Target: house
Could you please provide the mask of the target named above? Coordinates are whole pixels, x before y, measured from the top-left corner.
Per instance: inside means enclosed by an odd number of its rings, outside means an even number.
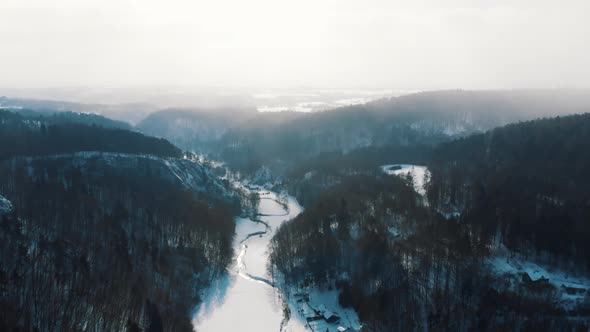
[[[327,323],[336,324],[340,322],[340,317],[328,310],[325,310],[323,314],[323,317]]]
[[[584,293],[585,291],[586,293],[586,289],[583,288],[569,287],[562,284],[561,287],[567,294],[572,295],[579,295]]]
[[[309,316],[311,317],[306,317],[306,321],[308,322],[312,322],[320,320],[324,319],[323,318],[322,316]]]

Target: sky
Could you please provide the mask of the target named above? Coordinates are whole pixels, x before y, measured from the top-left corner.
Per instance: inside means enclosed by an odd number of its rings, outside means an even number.
[[[365,87],[406,89],[487,88],[590,88],[590,19],[590,1],[567,0],[557,1],[530,0],[512,1],[473,0],[469,1],[321,0],[216,0],[212,1],[190,0],[0,0],[0,87],[119,86],[167,85],[190,86],[225,86],[282,88],[304,86],[339,88]]]

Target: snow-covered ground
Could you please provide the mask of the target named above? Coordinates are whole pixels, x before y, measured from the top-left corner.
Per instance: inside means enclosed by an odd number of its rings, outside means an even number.
[[[429,175],[430,174],[427,167],[423,166],[407,164],[389,164],[381,166],[382,171],[387,174],[392,175],[401,176],[411,174],[415,190],[421,195],[425,195],[426,192],[425,187],[426,182]]]
[[[579,301],[583,301],[590,289],[590,280],[587,276],[581,275],[575,275],[554,267],[546,266],[541,265],[516,254],[510,255],[507,249],[503,249],[485,261],[493,272],[499,276],[511,275],[517,277],[518,280],[522,279],[522,275],[526,272],[532,281],[536,281],[545,278],[549,284],[553,285],[557,290],[560,296],[560,305],[567,308]]]
[[[0,194],[0,216],[4,214],[10,213],[13,209],[12,203],[8,200],[2,196]]]
[[[359,326],[358,317],[352,309],[345,310],[338,305],[338,295],[336,291],[323,291],[315,290],[308,292],[309,300],[307,304],[297,302],[295,297],[289,297],[288,303],[291,313],[291,319],[285,323],[284,318],[282,289],[275,286],[270,279],[267,269],[269,260],[268,245],[276,229],[284,222],[298,215],[303,209],[293,197],[287,195],[285,200],[280,200],[277,194],[257,186],[250,184],[249,189],[258,193],[260,197],[258,216],[255,220],[236,218],[236,235],[234,240],[235,262],[229,269],[227,276],[218,280],[202,296],[203,301],[196,309],[193,319],[193,325],[196,331],[274,331],[309,331],[311,326],[316,331],[337,331],[338,327],[345,323],[349,326]],[[304,314],[300,312],[303,306],[334,313],[341,317],[341,324],[329,324],[317,321],[309,326]]]
[[[360,321],[357,314],[352,308],[342,308],[338,302],[338,290],[323,290],[316,288],[299,289],[291,288],[288,301],[291,311],[291,321],[299,321],[306,325],[309,330],[320,332],[358,331],[361,327]],[[335,321],[329,322],[330,316],[339,317]]]
[[[256,92],[252,94],[256,107],[259,112],[280,112],[284,111],[307,112],[316,112],[334,109],[339,107],[362,104],[383,98],[406,94],[414,91],[379,89],[305,89],[303,90],[268,90]]]

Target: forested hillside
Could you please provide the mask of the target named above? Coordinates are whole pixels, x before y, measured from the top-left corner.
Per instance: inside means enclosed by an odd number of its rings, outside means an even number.
[[[0,110],[0,141],[8,143],[0,145],[0,160],[15,156],[27,155],[31,156],[40,155],[47,155],[80,151],[96,151],[130,153],[149,154],[166,157],[182,157],[181,151],[166,140],[150,137],[137,133],[122,129],[106,128],[94,125],[87,125],[65,121],[55,121],[61,116],[45,117],[31,117]]]
[[[43,112],[26,109],[19,109],[17,110],[9,110],[25,117],[55,125],[62,124],[80,124],[92,126],[93,125],[108,128],[114,128],[130,130],[133,129],[131,125],[125,122],[113,120],[98,114],[73,112],[69,111],[57,112]]]
[[[252,109],[166,109],[151,114],[140,122],[136,127],[141,131],[153,136],[166,138],[178,146],[190,151],[202,153],[212,153],[217,141],[231,128],[256,115],[256,111]]]
[[[341,172],[332,176],[333,182],[312,198],[305,212],[278,229],[271,246],[271,268],[277,281],[282,284],[286,292],[304,293],[314,288],[338,288],[340,305],[353,307],[369,330],[384,331],[450,330],[457,331],[567,331],[588,329],[590,320],[590,285],[588,278],[590,201],[587,171],[590,167],[590,115],[586,114],[518,123],[440,145],[434,149],[427,163],[430,170],[426,196],[421,196],[414,192],[411,181],[403,176],[391,178],[377,171],[360,176]],[[340,169],[354,169],[360,162],[341,159]],[[310,194],[303,192],[303,197],[310,200]],[[318,163],[317,170],[327,169]]]
[[[435,151],[432,170],[432,178],[428,195],[433,206],[463,211],[462,221],[471,224],[481,231],[482,236],[488,239],[499,236],[512,249],[545,251],[559,256],[563,259],[580,261],[590,268],[590,247],[587,240],[590,236],[590,180],[587,173],[590,168],[590,114],[578,115],[538,120],[510,125],[482,134],[439,146]]]
[[[0,217],[0,331],[192,331],[190,313],[199,301],[198,293],[224,271],[233,256],[231,244],[234,231],[233,215],[249,208],[242,205],[240,194],[232,191],[227,182],[219,180],[207,166],[191,160],[175,159],[181,156],[180,150],[166,141],[123,130],[73,124],[55,125],[3,111],[0,115],[0,193],[3,207]]]
[[[151,113],[156,111],[157,107],[147,102],[135,103],[113,104],[111,99],[107,97],[101,100],[108,101],[108,104],[101,104],[83,103],[60,100],[54,100],[22,98],[13,98],[4,96],[0,96],[0,108],[8,109],[18,112],[22,110],[33,112],[45,116],[50,116],[54,114],[67,113],[91,115],[95,115],[108,120],[112,123],[127,123],[136,124]],[[55,98],[60,95],[66,99],[69,94],[61,95],[58,88],[55,90],[57,94],[51,93],[51,98]],[[17,88],[16,94],[20,95]],[[5,92],[10,93],[11,91]],[[49,97],[49,95],[44,96]]]
[[[355,175],[373,175],[382,173],[380,165],[395,163],[424,165],[429,159],[433,147],[420,145],[414,146],[395,146],[391,146],[362,148],[346,153],[337,152],[323,153],[315,157],[294,164],[284,177],[283,185],[287,187],[289,192],[297,197],[299,203],[305,206],[312,204],[323,191],[342,182],[345,178]]]
[[[484,131],[513,122],[551,115],[570,114],[587,110],[590,106],[590,98],[586,93],[566,90],[526,91],[468,91],[456,90],[426,92],[379,100],[361,105],[350,106],[323,112],[293,115],[288,112],[284,114],[260,114],[255,120],[233,127],[221,139],[214,155],[216,159],[227,161],[230,166],[242,171],[253,173],[262,166],[270,166],[275,173],[280,174],[293,163],[312,158],[327,152],[347,153],[360,148],[394,146],[434,145],[457,138]],[[266,116],[276,120],[265,121]]]

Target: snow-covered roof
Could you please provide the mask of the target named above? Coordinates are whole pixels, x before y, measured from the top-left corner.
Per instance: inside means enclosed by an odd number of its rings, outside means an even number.
[[[520,255],[511,255],[508,250],[502,247],[502,252],[486,259],[487,264],[491,267],[492,271],[498,275],[503,275],[507,274],[516,276],[521,275],[533,282],[538,281],[544,281],[554,286],[558,291],[560,295],[560,305],[567,308],[573,303],[584,298],[587,291],[590,291],[590,280],[585,274],[575,275],[571,274],[571,271],[564,270],[554,266],[539,264]]]
[[[323,315],[325,319],[329,319],[336,314],[334,314],[334,313],[329,310],[325,310],[327,311],[324,311]]]

